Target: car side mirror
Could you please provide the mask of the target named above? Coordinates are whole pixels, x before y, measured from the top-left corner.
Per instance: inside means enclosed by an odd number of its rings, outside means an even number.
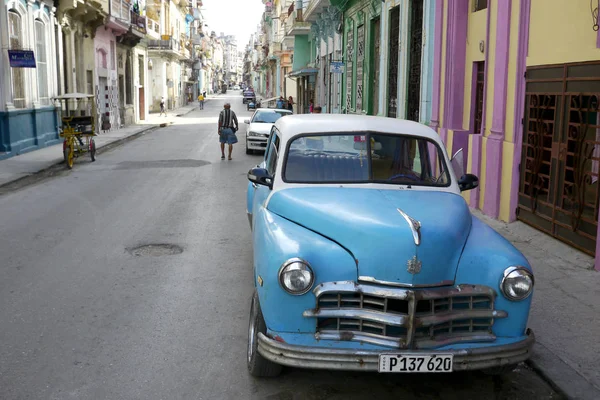
[[[248,179],[252,182],[258,185],[268,186],[272,190],[273,182],[273,178],[268,172],[265,168],[255,167],[248,172]]]
[[[461,191],[464,191],[473,189],[478,187],[479,181],[478,177],[476,175],[472,174],[465,174],[458,180],[458,184]]]
[[[249,119],[245,119],[244,122],[244,124],[250,124],[250,120]]]

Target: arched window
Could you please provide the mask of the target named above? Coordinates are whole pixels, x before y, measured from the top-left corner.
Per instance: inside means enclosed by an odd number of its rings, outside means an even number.
[[[39,103],[43,105],[49,105],[50,103],[48,87],[48,72],[47,57],[46,34],[46,25],[41,20],[37,19],[35,22],[35,44],[36,64],[38,80]]]
[[[12,78],[11,82],[12,88],[12,101],[15,108],[26,108],[24,73],[22,68],[11,68],[11,74]],[[9,10],[8,14],[9,30],[9,48],[16,50],[22,49],[23,45],[22,17],[15,10]]]

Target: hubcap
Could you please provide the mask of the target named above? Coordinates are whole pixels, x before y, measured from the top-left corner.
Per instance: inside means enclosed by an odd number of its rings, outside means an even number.
[[[255,314],[256,316],[255,306],[256,308],[254,297],[252,302],[248,332],[248,351],[247,349],[248,362],[251,362],[254,352],[254,347],[256,335],[256,321]]]

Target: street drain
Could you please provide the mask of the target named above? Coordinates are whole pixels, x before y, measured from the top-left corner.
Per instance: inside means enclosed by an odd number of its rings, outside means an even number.
[[[150,256],[154,257],[179,254],[183,252],[183,248],[177,245],[171,244],[148,244],[146,245],[139,246],[132,248],[127,248],[126,251],[135,256]]]

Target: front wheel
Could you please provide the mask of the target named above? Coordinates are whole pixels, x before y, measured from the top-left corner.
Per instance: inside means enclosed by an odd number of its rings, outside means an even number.
[[[68,140],[65,144],[63,151],[63,154],[65,162],[69,170],[73,168],[74,160],[74,145],[73,140]]]
[[[93,162],[94,162],[96,158],[95,159],[96,149],[95,142],[93,138],[91,138],[90,141],[89,146],[89,150],[92,163]]]
[[[282,366],[272,362],[263,357],[257,350],[258,346],[258,332],[266,334],[267,330],[260,306],[257,292],[255,289],[252,300],[249,320],[248,335],[247,364],[248,370],[251,375],[257,377],[273,377],[278,376],[281,372]]]

